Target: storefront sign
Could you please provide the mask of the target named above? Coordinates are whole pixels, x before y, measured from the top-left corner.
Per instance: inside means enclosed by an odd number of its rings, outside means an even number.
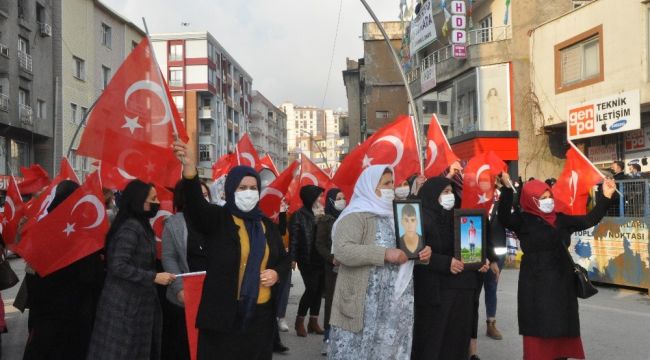
[[[421,78],[421,91],[422,93],[426,92],[435,87],[437,83],[436,72],[436,65],[434,61],[429,68],[424,69],[420,72]]]
[[[570,106],[568,110],[568,123],[567,130],[569,139],[578,139],[635,130],[640,128],[640,103],[638,90],[634,90]]]
[[[435,40],[437,37],[433,15],[432,7],[433,0],[428,0],[423,4],[417,17],[411,22],[410,29],[410,53],[412,57],[420,50]]]
[[[630,131],[625,134],[625,152],[632,152],[641,151],[645,150],[650,149],[650,124],[646,124],[644,127],[638,130]]]
[[[467,25],[466,16],[467,10],[465,1],[456,0],[451,2],[451,11],[452,15],[451,20],[452,28],[451,37],[451,41],[453,45],[453,57],[457,59],[465,59],[467,54],[466,48],[467,40],[467,33],[465,29]]]
[[[599,282],[643,288],[650,288],[650,263],[647,218],[622,218],[606,217],[597,225],[593,228],[572,234],[572,244],[570,248],[574,261],[587,269],[591,280]]]
[[[617,153],[615,144],[610,144],[606,145],[592,145],[588,147],[587,153],[587,157],[594,163],[608,163],[617,160]]]

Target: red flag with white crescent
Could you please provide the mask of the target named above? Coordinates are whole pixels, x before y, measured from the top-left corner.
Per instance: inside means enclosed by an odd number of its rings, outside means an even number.
[[[169,216],[174,215],[173,200],[173,193],[162,186],[155,185],[158,200],[160,201],[160,206],[159,210],[155,216],[149,220],[154,232],[156,240],[156,255],[158,259],[161,259],[162,243],[162,235],[165,222]]]
[[[268,169],[273,172],[276,177],[278,177],[279,173],[276,166],[275,165],[273,160],[268,153],[260,160],[260,162],[262,167]]]
[[[18,185],[21,194],[32,194],[42,189],[50,184],[50,179],[48,174],[46,170],[42,168],[39,164],[32,164],[29,168],[25,167],[20,167],[21,174],[23,175],[23,180]]]
[[[15,241],[15,239],[18,233],[18,226],[25,213],[25,204],[24,204],[14,176],[11,176],[9,181],[7,193],[4,204],[4,216],[2,226],[2,234],[5,245],[11,249]]]
[[[15,251],[29,263],[40,276],[44,277],[85,257],[98,251],[104,247],[105,237],[109,226],[98,173],[94,172],[86,178],[86,182],[41,220],[25,232],[19,244],[15,247]]]
[[[463,183],[463,190],[461,208],[466,209],[482,209],[489,210],[493,203],[495,188],[496,176],[507,170],[507,166],[494,152],[490,152],[478,154],[470,160],[464,170]]]
[[[299,164],[297,160],[288,167],[272,182],[261,192],[260,199],[260,208],[265,215],[277,223],[280,211],[282,199],[288,191],[288,189],[294,177]]]
[[[224,155],[215,162],[212,166],[212,179],[215,180],[227,174],[233,166],[235,166],[237,162],[235,158],[235,153],[229,153]]]
[[[249,166],[253,168],[258,172],[262,169],[262,165],[257,152],[247,132],[241,138],[236,146],[236,155],[237,165],[242,165]]]
[[[452,150],[435,114],[431,118],[428,131],[427,138],[426,160],[424,169],[426,177],[432,177],[439,176],[446,169],[455,162],[460,160],[459,159]]]
[[[571,145],[566,154],[566,162],[563,170],[552,190],[556,206],[555,211],[571,215],[583,215],[587,214],[587,204],[590,190],[603,180],[603,176],[584,155],[580,153],[578,149]]]

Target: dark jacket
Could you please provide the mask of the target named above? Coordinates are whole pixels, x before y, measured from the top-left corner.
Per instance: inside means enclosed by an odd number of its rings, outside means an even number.
[[[316,241],[315,245],[316,249],[321,257],[325,259],[325,263],[326,269],[331,271],[333,268],[333,261],[334,257],[331,252],[332,248],[332,243],[331,234],[333,225],[336,220],[333,216],[325,214],[325,215],[318,217],[317,221],[316,230]]]
[[[107,243],[107,275],[97,309],[97,313],[87,359],[125,359],[144,360],[160,358],[162,322],[161,308],[154,280],[156,275],[156,257],[155,238],[153,232],[147,231],[141,223],[134,219],[128,219]]]
[[[511,189],[503,188],[499,206],[499,219],[504,226],[515,232],[519,239],[524,254],[521,261],[518,288],[518,309],[519,331],[521,335],[540,337],[580,337],[579,313],[571,262],[565,248],[570,245],[571,233],[592,227],[602,219],[611,201],[601,195],[594,209],[585,216],[571,216],[558,213],[554,227],[538,216],[517,211],[511,213],[513,194]]]
[[[317,252],[315,248],[316,227],[315,216],[307,209],[303,207],[293,214],[291,219],[289,228],[290,250],[291,259],[301,264],[319,265],[323,265],[323,259]]]
[[[232,216],[227,208],[209,204],[202,196],[199,180],[196,176],[194,179],[185,179],[183,186],[185,193],[186,204],[184,210],[192,219],[196,229],[206,235],[207,255],[207,272],[204,282],[204,286],[196,320],[196,328],[224,332],[231,332],[241,329],[241,320],[238,316],[238,301],[237,296],[239,284],[238,279],[240,263],[240,250],[239,228],[235,223]],[[264,217],[263,221],[269,254],[267,265],[267,269],[273,269],[280,275],[286,273],[290,267],[289,259],[285,251],[276,226],[270,219]],[[278,282],[272,289],[272,301],[275,301],[279,293]]]

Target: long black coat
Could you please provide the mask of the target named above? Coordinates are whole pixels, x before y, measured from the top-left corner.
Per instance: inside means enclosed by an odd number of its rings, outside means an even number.
[[[316,234],[316,223],[315,216],[308,210],[304,207],[295,212],[290,221],[289,231],[290,247],[290,253],[292,260],[300,264],[323,265],[324,261],[315,248]]]
[[[120,359],[147,360],[160,358],[162,322],[161,308],[154,280],[156,275],[156,259],[155,238],[153,232],[149,231],[137,220],[129,219],[122,224],[120,228],[107,243],[107,275],[97,309],[96,319],[87,358],[94,360],[107,360]]]
[[[510,211],[513,199],[512,189],[503,188],[499,206],[499,219],[504,226],[515,232],[519,239],[524,254],[521,261],[518,285],[518,311],[519,331],[521,335],[547,338],[556,337],[575,337],[580,336],[578,305],[571,262],[565,248],[570,245],[571,233],[592,227],[601,220],[610,204],[610,200],[601,195],[595,207],[585,216],[571,216],[558,213],[554,228],[540,217],[530,214]]]
[[[240,258],[241,250],[240,246],[239,229],[227,208],[209,204],[202,196],[199,180],[196,176],[194,179],[185,179],[183,185],[185,192],[186,204],[184,210],[192,220],[198,230],[206,235],[207,257],[207,270],[201,299],[196,320],[196,327],[200,329],[222,332],[231,332],[238,331],[241,326],[238,316],[238,298]],[[267,264],[267,269],[273,269],[280,275],[287,273],[290,268],[290,262],[285,250],[276,225],[266,217],[263,221],[269,253]],[[272,301],[276,301],[279,294],[278,282],[272,288]]]

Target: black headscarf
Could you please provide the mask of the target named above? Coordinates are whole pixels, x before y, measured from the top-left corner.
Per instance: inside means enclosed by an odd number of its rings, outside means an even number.
[[[123,191],[121,197],[119,210],[114,220],[113,221],[106,237],[107,244],[123,224],[126,221],[133,218],[141,223],[145,230],[153,234],[153,230],[146,216],[145,215],[144,204],[148,196],[153,184],[145,183],[137,179],[130,182]]]
[[[313,185],[304,185],[300,190],[300,197],[303,203],[305,209],[312,213],[312,208],[314,204],[317,200],[320,195],[324,192],[323,188]]]
[[[438,235],[443,239],[453,239],[453,210],[444,210],[439,202],[439,198],[443,190],[450,185],[453,187],[453,183],[447,177],[433,177],[426,181],[418,193],[417,198],[421,200],[425,215],[425,221],[433,221],[433,228],[436,228]]]
[[[46,212],[50,213],[59,205],[64,201],[76,190],[81,186],[74,181],[68,180],[64,180],[57,184],[54,198],[48,207]]]
[[[338,188],[332,188],[328,190],[326,197],[325,213],[337,219],[341,212],[334,207],[337,195],[341,192]]]
[[[245,271],[241,285],[238,310],[238,314],[242,322],[242,328],[247,328],[253,316],[259,293],[261,264],[263,260],[266,247],[266,239],[261,221],[263,217],[262,213],[259,208],[259,202],[250,212],[245,212],[241,210],[236,206],[235,193],[243,178],[247,176],[251,176],[255,178],[257,183],[258,191],[261,187],[261,183],[259,175],[253,168],[246,166],[236,166],[230,170],[227,176],[224,188],[226,199],[226,207],[232,215],[244,220],[245,225],[249,240],[249,253],[247,258]]]

